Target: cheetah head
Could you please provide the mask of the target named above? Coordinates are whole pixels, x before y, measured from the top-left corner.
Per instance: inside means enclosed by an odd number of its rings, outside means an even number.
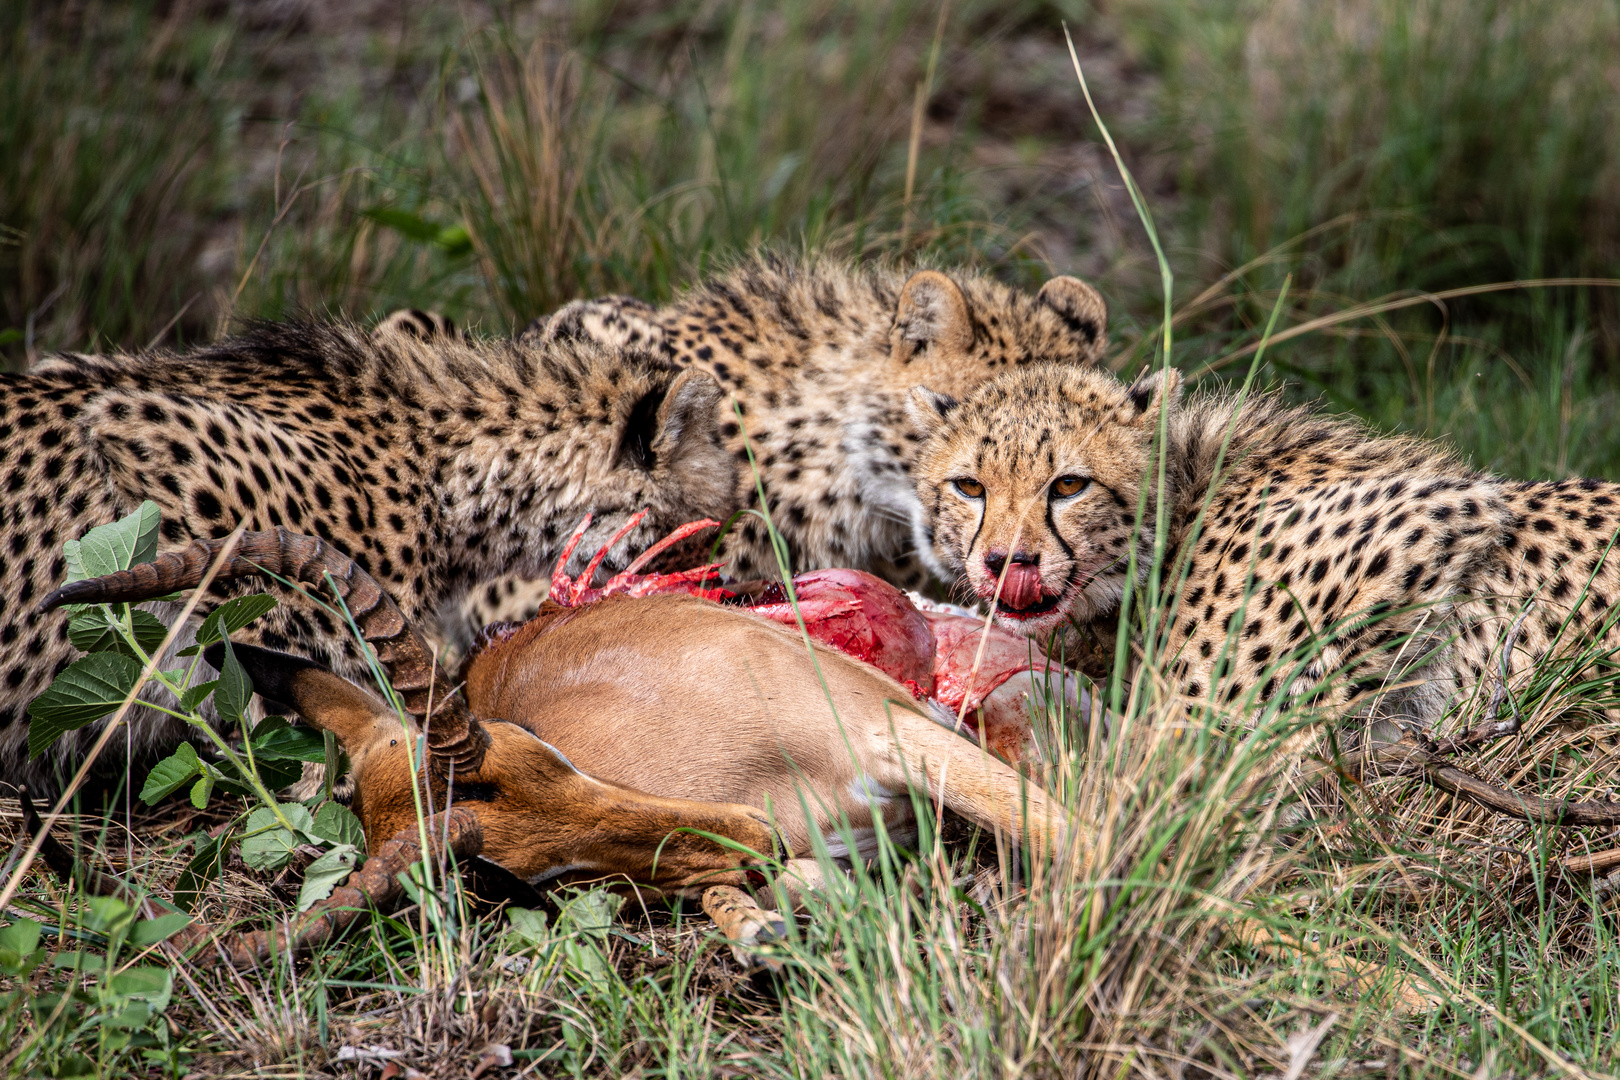
[[[1106,371],[1064,365],[1037,365],[1000,374],[960,400],[918,386],[909,405],[913,420],[925,434],[916,476],[923,517],[918,529],[918,548],[942,577],[957,580],[978,598],[993,603],[998,622],[1041,639],[1066,620],[1086,621],[1107,613],[1119,602],[1126,584],[1133,536],[1138,546],[1138,566],[1144,568],[1152,550],[1151,498],[1145,505],[1141,495],[1157,457],[1154,442],[1161,408],[1177,409],[1182,384],[1178,372],[1156,373],[1128,386]],[[1145,507],[1149,516],[1137,530],[1138,512]]]
[[[936,270],[915,272],[901,287],[889,336],[890,369],[900,391],[921,383],[940,393],[960,396],[969,392],[988,375],[1002,369],[1032,363],[1094,364],[1101,360],[1107,348],[1107,306],[1101,295],[1085,281],[1066,275],[1050,278],[1034,296],[980,275],[964,276],[958,281]]]

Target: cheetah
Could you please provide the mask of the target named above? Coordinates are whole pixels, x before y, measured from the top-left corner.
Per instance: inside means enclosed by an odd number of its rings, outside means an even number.
[[[1170,369],[1127,384],[1105,372],[1052,364],[1001,373],[962,399],[919,386],[912,396],[912,413],[927,435],[919,455],[918,490],[935,556],[1006,625],[1041,638],[1069,623],[1084,626],[1115,614],[1132,575],[1144,584],[1163,522],[1164,657],[1185,698],[1244,708],[1276,697],[1313,699],[1332,713],[1413,728],[1432,726],[1453,702],[1491,680],[1512,678],[1548,656],[1620,647],[1611,605],[1620,597],[1620,553],[1609,554],[1620,527],[1620,485],[1592,479],[1518,483],[1475,470],[1436,443],[1373,433],[1358,422],[1283,403],[1274,395],[1201,394],[1183,404],[1179,374]],[[1163,507],[1158,503],[1159,425],[1166,433]]]
[[[35,605],[64,577],[63,543],[152,499],[161,506],[163,549],[229,533],[236,525],[316,534],[350,555],[389,590],[409,619],[429,624],[456,610],[471,585],[515,568],[531,574],[550,568],[577,521],[595,515],[579,551],[590,552],[643,506],[652,511],[608,559],[614,567],[683,522],[735,511],[736,465],[714,426],[721,390],[705,372],[676,372],[646,352],[609,349],[589,340],[469,342],[437,329],[423,335],[389,321],[371,335],[350,324],[271,324],[195,352],[52,357],[25,375],[0,375],[0,750],[0,777],[49,786],[50,763],[25,763],[27,705],[74,656],[64,613],[39,614]],[[266,646],[298,652],[362,679],[367,669],[346,631],[318,608],[292,599],[252,626],[248,636]],[[184,725],[146,709],[131,723],[136,753],[155,751],[182,738]],[[83,729],[57,743],[59,763],[79,755],[93,729]],[[222,588],[197,609],[198,618],[234,593]]]
[[[902,585],[919,586],[925,577],[912,542],[919,510],[911,474],[918,437],[906,415],[906,394],[918,382],[963,395],[996,371],[1034,361],[1096,363],[1106,351],[1106,303],[1093,287],[1071,276],[1052,277],[1033,297],[978,273],[924,269],[907,276],[884,267],[853,267],[830,260],[802,262],[766,255],[748,259],[659,309],[624,295],[573,302],[525,332],[544,339],[589,338],[616,346],[652,349],[671,367],[712,373],[729,396],[719,407],[722,439],[739,464],[737,503],[756,504],[754,464],[795,570],[837,566],[871,570]],[[775,576],[780,570],[763,524],[751,515],[738,521],[720,553],[739,577]],[[544,596],[543,585],[510,578],[482,590],[467,625],[530,614]]]

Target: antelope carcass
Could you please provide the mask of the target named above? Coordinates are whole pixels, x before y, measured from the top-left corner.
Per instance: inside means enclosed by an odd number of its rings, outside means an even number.
[[[575,608],[549,602],[537,618],[481,652],[469,667],[464,704],[422,641],[381,587],[351,560],[319,540],[278,531],[247,534],[215,580],[270,573],[331,591],[344,604],[390,678],[414,729],[382,698],[304,660],[264,650],[235,647],[257,690],[338,737],[354,765],[355,805],[373,850],[418,836],[410,749],[420,729],[428,755],[419,775],[432,808],[475,818],[480,841],[463,845],[532,883],[578,873],[683,892],[705,889],[704,906],[732,937],[744,937],[771,922],[736,890],[751,870],[738,848],[768,855],[775,838],[786,848],[790,882],[815,883],[815,837],[839,850],[842,836],[869,838],[878,826],[903,833],[912,822],[911,791],[918,790],[979,825],[1006,831],[1039,858],[1066,845],[1059,807],[1011,767],[951,730],[895,678],[765,619],[691,595],[613,596]],[[135,602],[197,585],[225,542],[202,540],[124,572],[63,586],[45,604]],[[728,838],[735,846],[718,845],[697,832]]]

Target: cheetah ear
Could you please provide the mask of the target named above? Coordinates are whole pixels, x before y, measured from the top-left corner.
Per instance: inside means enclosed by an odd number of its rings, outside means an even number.
[[[689,369],[679,374],[670,384],[657,411],[645,468],[672,467],[690,450],[718,439],[717,413],[724,397],[721,387],[712,375],[698,369]]]
[[[520,334],[520,338],[526,341],[537,341],[543,343],[584,339],[592,337],[586,325],[586,317],[592,312],[592,300],[573,300],[549,316],[540,316],[531,321]]]
[[[1121,423],[1138,426],[1156,425],[1162,403],[1173,413],[1180,403],[1183,387],[1181,374],[1176,368],[1155,371],[1140,378],[1126,389],[1126,399],[1118,408],[1118,418]]]
[[[1083,359],[1094,362],[1100,358],[1106,348],[1107,305],[1101,294],[1089,284],[1075,277],[1065,275],[1052,278],[1044,284],[1037,295],[1037,300],[1058,315],[1081,346]]]
[[[925,270],[913,274],[902,287],[890,335],[892,359],[902,364],[910,362],[931,347],[938,347],[948,352],[965,353],[973,343],[973,331],[967,303],[959,287],[947,276],[937,271]]]
[[[460,336],[452,320],[440,313],[414,309],[398,309],[381,319],[371,331],[372,341],[380,341],[391,335],[402,335],[422,341],[447,340],[459,340]]]
[[[907,403],[907,412],[913,423],[925,437],[931,437],[943,428],[948,416],[959,406],[959,400],[949,395],[935,392],[924,386],[914,386],[910,392]]]

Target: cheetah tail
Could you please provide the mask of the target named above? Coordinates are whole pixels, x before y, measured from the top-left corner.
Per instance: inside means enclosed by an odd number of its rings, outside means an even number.
[[[408,713],[423,720],[431,707],[434,716],[427,726],[429,750],[440,773],[453,764],[458,772],[476,771],[490,742],[487,732],[452,690],[448,675],[434,660],[433,652],[380,584],[348,557],[321,539],[281,529],[244,533],[234,555],[217,573],[216,582],[273,574],[300,584],[328,587],[344,604],[365,641],[370,643]],[[43,613],[66,604],[136,602],[197,586],[224,546],[225,539],[198,539],[185,548],[113,574],[71,582],[50,593],[38,606]]]

